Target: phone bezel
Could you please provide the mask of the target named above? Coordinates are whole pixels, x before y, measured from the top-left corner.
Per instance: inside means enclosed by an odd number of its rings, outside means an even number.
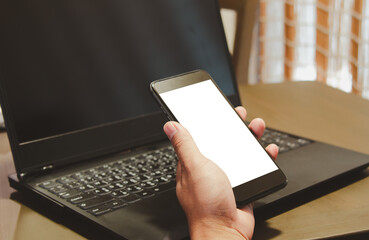
[[[236,201],[239,204],[245,204],[256,200],[282,188],[287,185],[287,178],[277,164],[274,162],[278,169],[274,171],[262,176],[237,186],[233,188]],[[234,107],[208,73],[202,70],[194,71],[175,76],[154,81],[150,84],[150,88],[153,95],[163,111],[167,116],[169,120],[178,121],[160,96],[160,94],[183,87],[204,81],[211,80],[235,112]],[[255,136],[255,138],[259,143],[262,148],[266,151],[262,146],[259,140]],[[251,131],[246,124],[244,125]],[[268,152],[272,162],[273,161],[271,157]]]

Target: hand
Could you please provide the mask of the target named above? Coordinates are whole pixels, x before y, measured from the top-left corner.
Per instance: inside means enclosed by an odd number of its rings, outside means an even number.
[[[177,122],[169,122],[164,125],[164,130],[171,142],[178,156],[176,192],[179,201],[186,214],[189,225],[191,239],[251,239],[253,232],[255,223],[253,213],[253,205],[250,204],[240,209],[237,209],[235,200],[230,182],[224,172],[214,163],[201,154],[191,136],[187,130]],[[265,129],[265,122],[261,119],[255,119],[250,123],[249,127],[260,139]],[[271,156],[275,159],[278,154],[278,147],[272,143],[266,149]],[[242,119],[246,120],[246,109],[242,107],[237,107],[236,110]]]

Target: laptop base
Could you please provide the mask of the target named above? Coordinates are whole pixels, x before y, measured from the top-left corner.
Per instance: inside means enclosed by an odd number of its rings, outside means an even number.
[[[322,143],[316,142],[295,150],[279,155],[277,162],[289,179],[289,183],[285,189],[263,198],[255,202],[255,211],[256,219],[260,221],[272,217],[337,189],[337,186],[342,187],[359,179],[364,174],[359,172],[369,166],[369,156]],[[12,187],[23,192],[28,192],[27,196],[18,197],[14,194],[14,199],[23,203],[31,196],[34,198],[43,199],[46,203],[30,207],[42,213],[48,213],[51,208],[57,217],[56,221],[71,228],[81,234],[89,238],[84,229],[83,225],[79,226],[79,222],[85,222],[88,229],[92,227],[97,231],[92,237],[101,236],[120,239],[122,235],[126,238],[159,239],[182,239],[188,237],[186,218],[178,202],[174,189],[156,197],[141,201],[127,207],[100,217],[88,216],[82,217],[83,213],[73,211],[69,208],[65,208],[49,196],[39,195],[28,185],[19,181],[15,174],[8,177]],[[75,221],[76,226],[70,226],[70,219],[80,219],[84,221]],[[296,159],[294,151],[300,151],[301,158]],[[69,213],[67,218],[60,218],[65,212]],[[33,203],[39,203],[39,201],[29,201]],[[54,220],[56,217],[47,216]],[[62,215],[57,213],[64,211]],[[45,201],[47,197],[50,201]]]

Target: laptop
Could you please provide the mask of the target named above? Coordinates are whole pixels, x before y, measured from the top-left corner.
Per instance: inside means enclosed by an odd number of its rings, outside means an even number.
[[[175,196],[175,174],[177,158],[161,128],[167,120],[149,93],[148,87],[151,81],[197,69],[204,69],[210,74],[235,106],[240,105],[240,100],[223,29],[217,0],[192,0],[180,1],[166,0],[146,1],[108,0],[104,1],[76,0],[51,1],[43,0],[24,1],[0,0],[0,100],[17,173],[9,176],[10,185],[35,203],[42,203],[43,210],[57,212],[65,222],[73,220],[87,227],[89,232],[98,232],[87,238],[132,239],[180,239],[188,237],[186,218]],[[289,178],[289,185],[283,190],[263,198],[256,203],[256,210],[265,208],[322,183],[351,172],[366,168],[369,163],[369,156],[269,129],[262,140],[265,144],[276,142],[282,148],[277,162]]]

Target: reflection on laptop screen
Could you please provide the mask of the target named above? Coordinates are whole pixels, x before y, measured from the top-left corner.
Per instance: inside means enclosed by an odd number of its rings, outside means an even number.
[[[12,106],[17,138],[19,143],[27,142],[78,130],[147,115],[159,111],[148,90],[149,83],[154,80],[197,69],[203,69],[208,71],[227,95],[234,95],[235,91],[231,69],[224,54],[225,44],[217,27],[212,29],[207,21],[213,21],[216,11],[207,9],[206,1],[181,1],[163,0],[159,1],[125,0],[94,1],[80,0],[51,1],[45,0],[36,0],[31,3],[23,0],[17,1],[6,0],[1,2],[0,13],[0,24],[2,35],[0,42],[0,69],[5,79],[6,87],[14,94],[9,96],[9,102]]]

